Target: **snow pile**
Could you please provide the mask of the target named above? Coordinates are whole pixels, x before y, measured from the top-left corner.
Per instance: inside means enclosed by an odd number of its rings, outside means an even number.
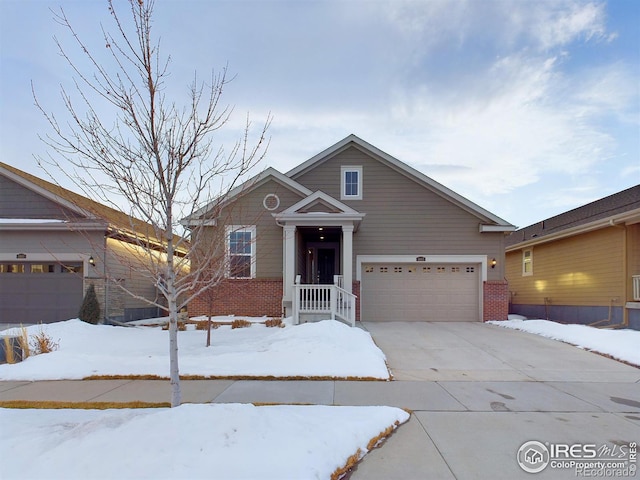
[[[487,322],[500,326],[519,330],[540,335],[549,338],[562,341],[618,359],[635,365],[640,366],[640,331],[625,329],[620,330],[596,328],[577,324],[562,324],[545,320],[525,320],[510,316],[510,320],[504,321],[495,321]]]
[[[368,450],[368,442],[388,428],[407,421],[409,416],[404,410],[390,407],[266,406],[227,404],[185,405],[172,409],[71,410],[22,410],[0,409],[0,423],[9,435],[0,435],[0,449],[3,453],[2,479],[40,478],[55,479],[196,479],[200,478],[239,479],[327,479],[359,450],[363,456]]]
[[[178,333],[180,375],[218,376],[285,377],[330,377],[339,378],[352,377],[389,379],[384,353],[375,345],[369,333],[357,328],[352,328],[336,321],[327,320],[319,322],[292,326],[269,328],[259,323],[247,328],[232,329],[228,325],[212,330],[210,348],[205,347],[206,331],[187,330]],[[59,344],[59,349],[51,353],[30,357],[21,363],[0,365],[0,380],[37,380],[80,379],[96,375],[153,375],[169,377],[169,332],[158,327],[119,327],[89,324],[76,319],[56,323],[28,327],[29,336],[43,331]]]

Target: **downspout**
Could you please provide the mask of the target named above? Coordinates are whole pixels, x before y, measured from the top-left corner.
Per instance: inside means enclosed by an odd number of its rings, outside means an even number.
[[[628,309],[626,308],[627,298],[627,280],[628,266],[627,229],[627,225],[625,224],[620,225],[615,223],[615,222],[612,218],[609,222],[610,226],[623,229],[622,236],[623,234],[622,243],[622,291],[622,311],[623,317],[621,327],[628,327],[629,323],[628,314]]]
[[[105,322],[108,322],[109,302],[108,304],[109,296],[109,283],[107,279],[107,267],[106,263],[107,259],[107,233],[103,237],[104,241],[103,248],[103,253],[102,276],[104,284],[104,292],[105,297],[104,302],[105,307],[104,318]]]

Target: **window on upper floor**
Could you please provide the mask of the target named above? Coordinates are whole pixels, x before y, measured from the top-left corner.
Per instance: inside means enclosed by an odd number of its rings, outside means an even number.
[[[255,278],[256,226],[227,226],[227,276],[230,278]]]
[[[341,200],[362,200],[362,166],[343,166],[341,169]]]
[[[533,275],[533,252],[531,248],[527,250],[523,250],[522,257],[522,276],[528,276]]]

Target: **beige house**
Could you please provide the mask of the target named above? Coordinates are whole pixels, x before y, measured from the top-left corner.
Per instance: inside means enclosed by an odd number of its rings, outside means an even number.
[[[511,312],[534,318],[550,319],[562,322],[601,325],[622,325],[640,329],[640,185],[633,187],[514,232],[507,240],[506,255],[506,273],[511,293]]]
[[[306,321],[331,316],[353,324],[356,318],[369,321],[477,321],[507,318],[508,289],[504,277],[504,236],[515,229],[512,225],[354,135],[350,135],[292,170],[284,174],[269,168],[183,222],[189,227],[209,229],[211,238],[223,239],[226,245],[226,279],[215,289],[213,301],[202,298],[190,303],[189,314],[293,315],[296,321]]]
[[[150,226],[123,213],[105,206],[6,164],[0,162],[0,306],[0,323],[45,323],[76,318],[86,290],[90,284],[94,284],[105,320],[126,321],[157,316],[160,312],[142,299],[128,295],[120,286],[145,299],[156,300],[158,294],[154,281],[144,274],[140,249],[140,234],[150,232]]]

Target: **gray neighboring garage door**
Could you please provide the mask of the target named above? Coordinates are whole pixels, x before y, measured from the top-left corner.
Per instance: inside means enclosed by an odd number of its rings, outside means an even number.
[[[480,264],[411,264],[393,263],[375,264],[363,264],[361,279],[361,321],[480,321],[479,303],[480,281]]]
[[[77,317],[83,298],[83,277],[81,264],[63,266],[59,264],[48,264],[16,263],[3,263],[0,267],[0,323],[20,323],[24,324],[49,323]]]

